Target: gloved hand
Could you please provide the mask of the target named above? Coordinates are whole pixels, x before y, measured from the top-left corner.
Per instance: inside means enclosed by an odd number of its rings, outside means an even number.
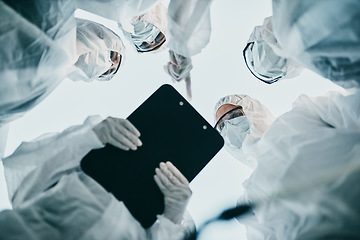
[[[136,150],[142,143],[139,138],[140,133],[128,120],[116,118],[108,117],[100,123],[93,128],[93,130],[96,134],[100,141],[104,144],[108,143],[113,145],[123,150],[130,150],[128,149]]]
[[[191,81],[190,72],[193,68],[191,58],[188,58],[183,56],[176,53],[171,50],[169,50],[170,60],[164,67],[165,71],[172,77],[173,81],[177,81],[178,82],[184,79],[186,84],[187,94],[188,99],[192,99],[191,86]]]
[[[162,193],[164,194],[164,200],[165,204],[164,215],[166,217],[173,222],[177,224],[181,222],[189,200],[191,196],[192,192],[189,187],[189,182],[175,166],[170,162],[160,163],[160,168],[155,169],[156,174],[154,177],[154,179]]]

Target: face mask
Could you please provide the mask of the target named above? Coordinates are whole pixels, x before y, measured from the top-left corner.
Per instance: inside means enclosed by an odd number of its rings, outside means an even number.
[[[244,50],[243,53],[246,65],[252,74],[257,78],[266,83],[270,84],[275,82],[286,76],[287,72],[287,59],[279,56],[274,52],[268,44],[263,41],[255,41],[257,42],[252,42],[247,45]]]
[[[241,116],[236,118],[225,121],[223,129],[222,128],[221,134],[224,139],[225,143],[225,148],[229,153],[249,167],[254,169],[256,166],[256,161],[251,161],[247,158],[245,156],[242,150],[242,146],[245,139],[250,133],[250,124],[246,116]]]
[[[225,140],[225,144],[233,148],[237,148],[240,149],[244,140],[246,136],[249,132],[250,126],[248,119],[244,116],[240,116],[240,117],[235,118],[225,121],[224,126],[221,132],[221,134]]]
[[[110,51],[97,51],[95,52],[91,52],[81,55],[78,60],[74,65],[80,69],[81,69],[81,73],[77,74],[76,78],[81,78],[75,80],[91,81],[95,80],[99,80],[99,77],[111,67],[110,55]]]
[[[160,32],[160,30],[153,25],[142,21],[141,21],[134,23],[134,34],[131,34],[131,37],[135,45],[140,46],[143,42],[147,42],[149,43],[153,42]]]

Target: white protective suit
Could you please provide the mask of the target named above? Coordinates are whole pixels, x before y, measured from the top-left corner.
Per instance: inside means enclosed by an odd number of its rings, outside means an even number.
[[[258,160],[258,166],[248,180],[244,183],[245,193],[240,202],[249,201],[257,204],[253,216],[239,220],[247,226],[248,239],[264,240],[287,239],[359,239],[360,213],[360,189],[358,185],[360,178],[360,92],[342,94],[338,92],[332,92],[325,96],[313,98],[303,95],[294,102],[293,109],[279,117],[268,128],[262,137],[256,144],[244,146],[242,150],[247,158]]]
[[[73,65],[78,59],[76,48],[76,25],[73,13],[77,7],[119,22],[123,19],[143,14],[155,4],[157,0],[133,0],[129,1],[121,0],[109,0],[105,1],[95,0],[79,0],[75,1],[69,0],[47,1],[38,0],[26,1],[7,1],[0,1],[0,43],[1,47],[0,54],[1,58],[0,65],[0,125],[20,117],[27,111],[34,107],[53,91],[60,82],[67,76]],[[171,0],[168,10],[168,28],[171,29],[167,34],[168,47],[183,56],[190,56],[196,54],[209,42],[210,30],[209,6],[212,0]]]
[[[360,87],[360,1],[356,0],[346,0],[342,1],[334,0],[297,0],[293,1],[283,0],[273,0],[273,29],[275,37],[282,50],[281,56],[291,58],[306,67],[333,81],[341,86],[347,88]]]
[[[5,211],[0,214],[0,239],[57,239],[61,240],[66,239],[102,239],[182,239],[194,226],[188,215],[180,226],[175,224],[163,216],[159,216],[153,226],[146,230],[134,219],[123,203],[117,200],[97,183],[82,172],[79,168],[80,161],[91,149],[104,147],[92,129],[102,119],[95,116],[87,119],[83,125],[70,127],[60,134],[51,134],[45,135],[31,142],[22,143],[18,149],[9,157],[3,160],[4,168],[8,186],[9,196],[13,206],[13,210]],[[146,202],[146,195],[143,200]]]

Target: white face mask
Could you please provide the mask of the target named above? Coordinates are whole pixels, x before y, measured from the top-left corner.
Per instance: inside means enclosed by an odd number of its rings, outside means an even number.
[[[256,162],[250,162],[245,156],[241,148],[245,139],[250,133],[250,124],[246,116],[241,116],[225,121],[224,126],[221,132],[222,137],[224,138],[225,144],[225,149],[236,158],[242,162],[246,165],[251,168],[256,168]]]
[[[244,140],[246,136],[249,132],[250,126],[248,119],[244,116],[240,116],[229,120],[224,121],[224,126],[221,132],[221,134],[225,140],[225,144],[231,146],[231,147],[240,149]]]
[[[149,43],[153,42],[160,32],[160,30],[153,25],[152,24],[141,21],[134,23],[134,34],[131,34],[131,37],[135,45],[139,47],[143,42],[145,42]]]
[[[70,76],[71,79],[78,80],[82,80],[88,82],[95,80],[105,80],[103,79],[99,79],[99,76],[106,72],[111,66],[110,55],[110,51],[106,50],[103,51],[89,52],[80,56],[79,56],[78,60],[75,64],[75,66],[79,68],[81,71],[77,72],[72,75],[73,77]]]

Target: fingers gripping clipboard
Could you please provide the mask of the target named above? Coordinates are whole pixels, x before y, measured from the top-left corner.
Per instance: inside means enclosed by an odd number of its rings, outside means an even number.
[[[153,178],[156,169],[160,162],[171,161],[190,182],[216,154],[222,147],[224,143],[222,137],[172,86],[167,84],[162,86],[157,90],[127,118],[140,132],[143,145],[135,151],[124,151],[108,144],[102,149],[93,150],[82,159],[81,164],[82,170],[115,196],[118,200],[122,201],[131,213],[141,224],[145,228],[150,227],[156,220],[156,215],[162,214],[164,206],[163,196]]]

